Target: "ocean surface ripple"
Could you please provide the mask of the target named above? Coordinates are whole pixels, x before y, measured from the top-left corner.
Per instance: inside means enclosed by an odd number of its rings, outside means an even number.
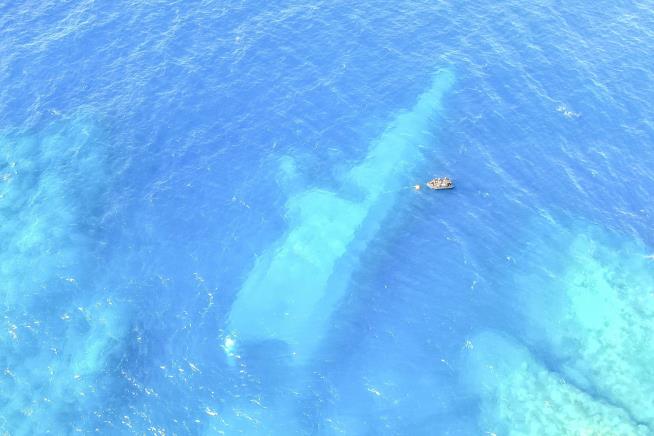
[[[281,0],[269,2],[204,0],[176,1],[25,1],[0,2],[0,433],[13,435],[93,433],[107,434],[516,435],[654,435],[654,350],[650,336],[654,328],[654,147],[654,1],[614,2],[514,1],[453,3],[422,0],[343,2]],[[448,192],[415,191],[412,186],[444,174],[453,178],[457,188]]]

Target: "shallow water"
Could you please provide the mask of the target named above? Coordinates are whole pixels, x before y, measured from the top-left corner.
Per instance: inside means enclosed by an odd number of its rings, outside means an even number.
[[[0,2],[0,307],[4,329],[0,329],[0,429],[11,434],[94,432],[121,434],[648,434],[654,432],[651,398],[652,262],[654,73],[649,48],[654,41],[654,1],[566,4],[554,1],[462,4],[408,0],[393,3],[201,1],[179,2]],[[414,191],[411,186],[439,175],[451,175],[457,188],[447,192]],[[428,92],[444,70],[454,78],[441,96]]]

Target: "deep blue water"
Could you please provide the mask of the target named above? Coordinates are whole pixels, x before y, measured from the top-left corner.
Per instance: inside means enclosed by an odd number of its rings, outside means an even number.
[[[627,2],[460,2],[405,0],[393,2],[200,1],[0,2],[0,430],[9,434],[226,434],[467,435],[654,434],[654,343],[653,195],[654,191],[654,1]],[[414,191],[412,186],[439,175],[451,175],[457,188],[441,192]]]

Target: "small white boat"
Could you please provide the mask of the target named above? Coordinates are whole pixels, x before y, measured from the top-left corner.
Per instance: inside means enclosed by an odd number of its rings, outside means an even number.
[[[426,183],[427,186],[432,189],[437,190],[451,189],[455,186],[454,185],[451,179],[447,177],[444,177],[440,178],[435,178]]]

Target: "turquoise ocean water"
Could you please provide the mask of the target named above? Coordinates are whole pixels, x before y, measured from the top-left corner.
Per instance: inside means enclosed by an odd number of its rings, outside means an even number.
[[[0,434],[320,435],[654,435],[654,236],[654,58],[654,1],[577,2],[337,1],[0,1]],[[414,191],[413,185],[443,174],[454,178],[456,189],[443,192]]]

